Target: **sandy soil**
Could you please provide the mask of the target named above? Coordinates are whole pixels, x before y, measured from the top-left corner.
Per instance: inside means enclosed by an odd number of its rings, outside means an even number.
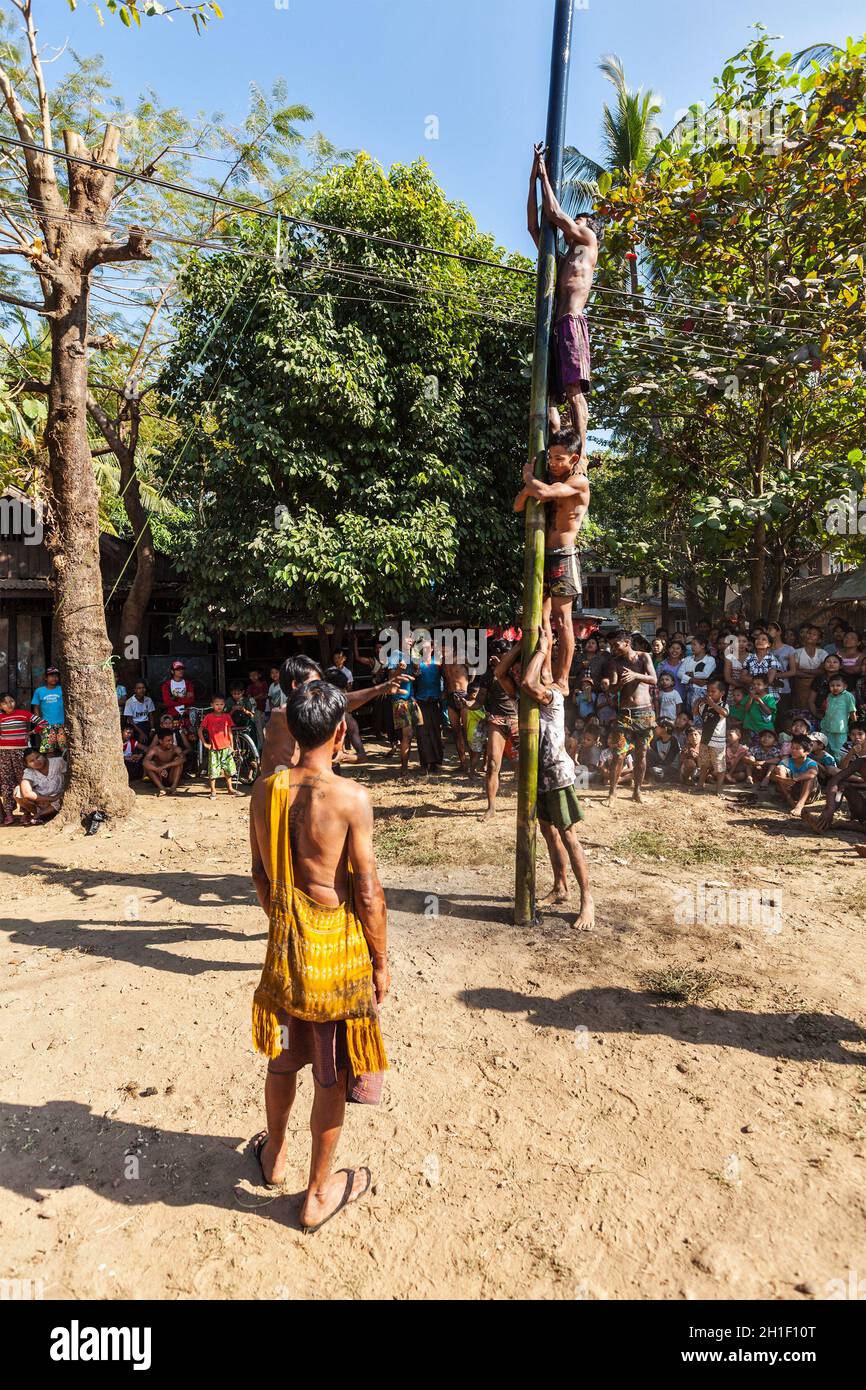
[[[46,1298],[826,1298],[840,1281],[866,1277],[866,936],[866,867],[842,836],[820,842],[770,808],[658,790],[641,809],[623,793],[611,812],[592,794],[584,829],[599,912],[594,932],[578,935],[565,915],[526,931],[509,925],[515,799],[509,774],[495,826],[480,826],[481,788],[451,771],[435,782],[400,785],[380,755],[357,774],[372,787],[390,916],[395,984],[383,1018],[392,1067],[381,1108],[350,1107],[339,1160],[371,1165],[375,1192],[311,1240],[298,1231],[298,1207],[308,1159],[308,1073],[291,1120],[293,1163],[287,1196],[262,1189],[247,1141],[262,1125],[263,1062],[252,1052],[248,1016],[266,939],[248,879],[245,801],[211,803],[196,785],[169,801],[143,793],[129,822],[86,839],[79,830],[19,829],[2,832],[2,1151],[0,1155],[1,1276],[43,1280]],[[754,892],[744,919],[683,921],[684,893],[709,882]],[[685,969],[680,1003],[659,994]],[[779,910],[759,905],[781,888]]]

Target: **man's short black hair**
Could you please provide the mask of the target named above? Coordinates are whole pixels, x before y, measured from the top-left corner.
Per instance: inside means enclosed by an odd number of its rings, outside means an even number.
[[[602,233],[602,224],[592,213],[583,213],[578,215],[575,219],[577,221],[583,220],[586,224],[594,233],[600,241]]]
[[[289,729],[301,749],[311,749],[319,747],[331,739],[346,713],[346,701],[344,693],[321,679],[303,683],[290,693],[286,708],[286,716]]]
[[[312,680],[320,681],[323,674],[321,667],[316,661],[304,654],[300,654],[290,657],[284,661],[280,669],[279,683],[282,691],[287,696],[291,695],[294,688]]]
[[[566,449],[572,453],[580,453],[580,445],[578,437],[575,431],[571,427],[566,427],[550,434],[548,441],[548,448],[558,447]]]
[[[795,744],[808,752],[811,747],[813,740],[807,736],[798,734],[791,737],[791,742],[792,746]]]
[[[607,634],[607,641],[612,642],[622,640],[626,640],[631,644],[631,635],[624,628],[619,628]]]

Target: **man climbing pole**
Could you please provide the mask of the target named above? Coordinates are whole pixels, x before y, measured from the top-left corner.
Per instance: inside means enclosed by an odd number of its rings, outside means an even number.
[[[538,248],[536,291],[536,318],[532,365],[529,441],[529,460],[532,476],[542,482],[545,473],[549,415],[548,370],[554,317],[562,317],[574,308],[581,313],[591,286],[592,269],[586,254],[580,258],[584,294],[571,301],[564,291],[573,271],[557,276],[556,226],[545,211],[539,225],[535,186],[542,170],[552,192],[551,213],[558,209],[556,197],[561,175],[567,101],[568,78],[575,0],[555,0],[546,136],[550,170],[539,148],[534,162],[529,227]],[[515,864],[515,923],[523,927],[536,922],[536,847],[538,816],[539,704],[522,691],[520,705],[520,760],[518,772],[518,809]],[[530,493],[525,502],[524,594],[522,617],[523,668],[527,668],[537,644],[542,615],[545,557],[545,503]],[[585,448],[585,425],[583,439],[575,442],[581,457]],[[587,234],[569,219],[581,241]],[[563,260],[576,263],[578,258],[568,254]]]
[[[597,223],[586,213],[574,219],[564,213],[556,196],[548,174],[543,145],[535,144],[527,211],[529,232],[538,248],[541,234],[536,186],[540,180],[542,213],[547,223],[562,234],[566,247],[564,254],[557,254],[555,302],[551,347],[548,392],[549,425],[551,432],[558,433],[561,428],[559,408],[566,401],[570,408],[572,426],[579,438],[581,457],[585,457],[591,370],[590,344],[585,309],[591,291],[598,254]]]

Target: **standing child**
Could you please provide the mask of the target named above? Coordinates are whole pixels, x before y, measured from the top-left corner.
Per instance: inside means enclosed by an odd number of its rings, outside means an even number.
[[[198,733],[200,742],[208,751],[208,777],[210,788],[210,799],[216,799],[216,782],[219,776],[224,777],[229,796],[237,796],[232,780],[237,772],[232,749],[233,718],[225,709],[225,697],[215,694],[212,698],[212,708],[201,720]]]
[[[711,775],[715,777],[717,795],[722,793],[726,771],[727,727],[728,707],[726,703],[726,688],[719,679],[710,679],[703,699],[700,695],[695,698],[694,708],[700,711],[702,720],[701,743],[705,753],[702,757],[699,784],[702,789]]]
[[[659,675],[656,696],[656,707],[659,720],[669,721],[673,724],[683,706],[683,699],[676,687],[673,675],[669,671]]]
[[[856,718],[856,701],[851,691],[847,689],[845,675],[838,673],[830,678],[828,695],[825,709],[820,728],[827,735],[830,752],[838,759],[842,752],[847,741],[849,728]]]

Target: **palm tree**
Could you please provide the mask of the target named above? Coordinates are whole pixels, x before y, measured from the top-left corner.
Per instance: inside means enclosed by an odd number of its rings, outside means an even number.
[[[604,163],[599,163],[571,146],[564,151],[562,205],[572,217],[589,210],[612,184],[623,182],[650,167],[664,136],[657,120],[662,108],[660,99],[653,90],[629,89],[622,62],[617,55],[606,55],[599,64],[599,69],[614,87],[616,95],[614,105],[603,104],[603,141]],[[632,293],[637,295],[639,290],[636,258],[628,260]]]

